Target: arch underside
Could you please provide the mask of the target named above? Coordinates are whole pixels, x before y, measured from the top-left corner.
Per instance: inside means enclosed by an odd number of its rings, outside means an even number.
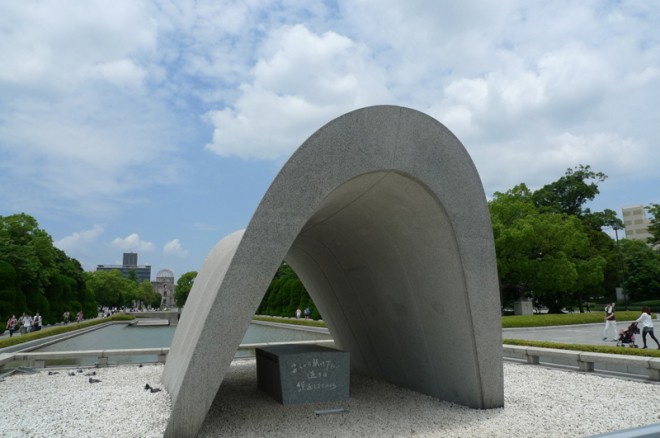
[[[460,258],[450,221],[438,201],[421,183],[396,172],[375,172],[351,180],[332,193],[298,235],[285,259],[299,275],[320,311],[339,347],[351,352],[351,365],[353,370],[428,394],[469,405],[475,405],[474,401],[461,397],[469,386],[479,387],[479,375],[473,355],[474,348],[472,322]],[[468,380],[454,378],[466,374],[466,367],[470,369]]]
[[[165,436],[194,436],[198,431],[256,309],[281,261],[286,260],[301,278],[340,348],[350,352],[352,370],[445,400],[476,408],[503,407],[501,328],[494,245],[486,201],[478,174],[462,145],[443,125],[421,113],[396,106],[369,107],[344,115],[321,128],[296,151],[269,188],[245,231],[235,233],[218,242],[200,269],[177,329],[162,378],[172,397],[172,411]]]

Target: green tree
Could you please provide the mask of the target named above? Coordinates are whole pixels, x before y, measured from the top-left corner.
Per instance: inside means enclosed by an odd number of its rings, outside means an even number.
[[[126,278],[130,280],[136,284],[136,285],[139,283],[137,273],[135,269],[130,269]]]
[[[646,207],[647,211],[651,214],[650,224],[648,228],[648,232],[652,235],[648,240],[648,243],[652,245],[660,245],[660,204],[651,203],[650,206]]]
[[[660,253],[651,249],[644,241],[624,239],[620,242],[623,256],[625,276],[625,289],[632,301],[636,301],[655,300],[660,299]]]
[[[547,205],[539,207],[535,195],[523,183],[504,193],[496,193],[489,203],[496,247],[498,268],[503,304],[509,303],[522,297],[532,297],[548,307],[551,312],[559,312],[563,307],[576,302],[581,303],[586,290],[596,287],[602,283],[607,260],[591,248],[588,229],[578,217],[566,214],[559,208],[546,208]]]
[[[561,213],[579,218],[583,224],[591,246],[589,259],[598,258],[591,261],[588,266],[596,265],[600,267],[604,263],[603,279],[598,285],[591,281],[587,284],[579,280],[580,285],[574,294],[576,302],[583,312],[582,303],[591,296],[602,296],[613,297],[615,288],[618,284],[617,279],[618,266],[614,254],[614,247],[612,239],[602,229],[606,227],[617,226],[623,229],[623,223],[616,215],[615,211],[608,209],[594,212],[586,207],[586,203],[593,200],[599,193],[598,184],[605,181],[607,177],[604,173],[593,171],[589,165],[579,165],[573,169],[567,169],[564,176],[534,192],[533,197],[535,205],[543,212],[550,212]]]
[[[311,316],[314,320],[320,318],[319,312],[301,281],[297,275],[287,263],[283,262],[278,269],[264,296],[260,305],[256,313],[277,316],[293,316],[297,307],[303,309],[309,307],[311,311]]]
[[[197,275],[197,271],[191,271],[183,274],[177,281],[175,288],[175,299],[177,307],[182,307],[184,306],[194,282]]]
[[[0,215],[0,308],[7,312],[11,305],[11,313],[41,313],[44,323],[59,321],[65,309],[83,310],[87,314],[94,313],[96,306],[94,297],[87,292],[84,281],[83,271],[78,261],[69,257],[62,251],[54,247],[51,236],[39,227],[37,220],[26,214],[18,214],[4,217]]]
[[[589,165],[579,165],[574,169],[567,169],[564,176],[534,192],[533,197],[535,205],[543,211],[547,211],[557,213],[563,213],[581,218],[586,215],[591,214],[590,210],[584,207],[585,203],[592,200],[599,194],[598,183],[603,182],[607,177],[604,173],[592,171]]]
[[[128,278],[123,277],[124,287],[122,291],[122,305],[129,307],[137,307],[142,298],[140,294],[138,282],[137,284],[135,280]]]
[[[56,270],[54,262],[55,254],[51,236],[38,227],[38,222],[32,217],[24,213],[0,218],[0,260],[12,265],[16,273],[20,288],[18,300],[25,303],[25,308],[16,310],[25,311],[31,313],[40,312],[44,302],[45,287],[49,284],[51,277]]]
[[[146,306],[156,308],[160,307],[161,299],[161,295],[156,292],[154,288],[152,283],[148,281],[142,281],[138,286],[138,300],[142,302]]]
[[[104,271],[87,272],[85,276],[88,289],[92,292],[97,302],[101,305],[111,307],[119,307],[125,304],[131,287],[136,287],[134,282],[124,278],[119,270]]]
[[[24,303],[18,302],[16,301],[20,294],[20,285],[18,281],[18,274],[12,265],[5,261],[0,260],[0,318],[4,318],[3,321],[13,314],[17,313],[15,309],[19,309],[24,308]]]
[[[55,321],[60,321],[63,313],[73,309],[82,310],[87,315],[93,315],[97,308],[96,300],[94,298],[93,294],[88,293],[85,282],[85,274],[79,262],[69,257],[61,250],[54,248],[55,256],[55,264],[57,269],[50,279],[50,284],[46,287],[45,294],[49,304],[50,317]]]

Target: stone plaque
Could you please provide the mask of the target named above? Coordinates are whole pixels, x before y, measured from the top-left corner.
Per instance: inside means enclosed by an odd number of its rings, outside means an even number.
[[[349,398],[350,360],[348,352],[315,345],[300,345],[291,344],[287,345],[256,348],[257,374],[258,387],[283,404],[301,404],[345,400]]]

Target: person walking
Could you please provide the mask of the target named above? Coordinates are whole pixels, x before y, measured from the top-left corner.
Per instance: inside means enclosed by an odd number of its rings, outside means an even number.
[[[609,303],[605,308],[605,326],[603,334],[603,341],[606,341],[608,338],[608,331],[611,331],[613,333],[611,341],[617,341],[617,337],[616,320],[614,308],[614,303]]]
[[[23,334],[27,334],[30,333],[32,323],[32,319],[31,316],[27,315],[24,314],[23,325],[24,330]]]
[[[38,313],[36,313],[33,319],[33,331],[37,331],[41,330],[42,326],[42,318],[40,314]]]
[[[18,321],[15,316],[16,315],[12,315],[9,319],[6,326],[9,331],[10,337],[12,337],[14,332],[16,331],[16,327],[18,323]]]
[[[643,345],[643,349],[647,349],[647,343],[646,339],[648,333],[650,336],[656,343],[660,350],[660,343],[654,334],[654,330],[653,323],[651,315],[651,311],[649,307],[645,306],[642,309],[642,313],[640,317],[636,320],[638,326],[641,326]]]

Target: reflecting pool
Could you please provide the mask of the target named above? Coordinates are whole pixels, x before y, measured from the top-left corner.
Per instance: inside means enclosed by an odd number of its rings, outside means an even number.
[[[72,351],[89,350],[112,349],[170,348],[176,327],[174,326],[130,326],[126,324],[114,324],[82,334],[56,343],[33,350],[33,352]],[[259,324],[250,324],[241,344],[271,342],[276,342],[332,339],[329,334],[311,331]],[[136,355],[134,356],[118,356],[110,357],[108,361],[109,365],[132,363],[157,362],[157,355]],[[97,358],[91,357],[51,360],[47,360],[47,366],[91,366],[97,362]],[[255,355],[251,350],[238,350],[235,357],[245,357]]]

